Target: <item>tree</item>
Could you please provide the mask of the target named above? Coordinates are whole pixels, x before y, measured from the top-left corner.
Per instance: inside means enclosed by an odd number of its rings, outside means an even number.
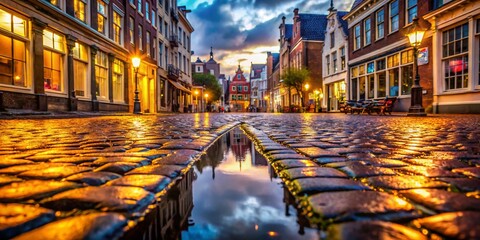
[[[289,97],[291,96],[290,91],[291,88],[295,89],[297,93],[299,93],[300,94],[302,107],[304,107],[304,98],[302,89],[305,83],[309,77],[310,73],[308,70],[303,68],[299,69],[293,68],[289,68],[282,74],[281,79],[283,80],[282,84],[289,89]]]
[[[221,86],[215,76],[210,74],[197,73],[193,73],[193,85],[200,86],[205,86],[207,93],[212,97],[209,97],[209,99],[214,100],[220,99],[220,98],[222,94],[222,90]]]

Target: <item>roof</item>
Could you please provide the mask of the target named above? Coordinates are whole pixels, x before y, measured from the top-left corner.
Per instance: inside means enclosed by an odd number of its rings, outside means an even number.
[[[343,32],[345,33],[345,36],[347,36],[349,35],[348,26],[348,22],[346,20],[342,20],[344,19],[342,18],[350,12],[342,11],[338,11],[337,14],[337,16],[339,24],[341,24]]]
[[[327,24],[328,20],[326,15],[312,14],[299,14],[299,19],[301,23],[300,25],[301,27],[301,35],[304,40],[322,40],[322,42],[325,38],[325,31]]]
[[[198,56],[197,59],[195,62],[196,63],[203,63]]]
[[[251,70],[253,73],[253,78],[259,78],[261,77],[261,73],[263,70],[263,68],[267,65],[265,64],[252,64],[251,66]]]
[[[272,53],[273,61],[273,66],[274,66],[279,62],[279,58],[280,54],[278,53]]]
[[[292,38],[293,28],[293,24],[285,24],[285,37],[286,39],[290,39]]]
[[[355,9],[357,7],[363,2],[366,0],[355,0],[352,5],[351,9],[349,10],[351,11]]]
[[[207,62],[208,63],[212,63],[216,64],[217,62],[212,58],[214,57],[210,58]]]

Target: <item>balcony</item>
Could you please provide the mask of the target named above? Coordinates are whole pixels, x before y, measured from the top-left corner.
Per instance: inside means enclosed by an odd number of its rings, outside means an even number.
[[[175,67],[171,64],[170,63],[167,67],[167,77],[173,80],[178,80],[178,79],[180,76],[180,69],[179,69]]]
[[[178,37],[177,35],[173,35],[173,34],[169,36],[169,40],[171,48],[172,47],[177,47],[179,46],[179,42]]]

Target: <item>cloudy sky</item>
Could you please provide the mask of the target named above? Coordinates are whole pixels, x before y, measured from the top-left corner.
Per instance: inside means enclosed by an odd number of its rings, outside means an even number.
[[[221,63],[221,72],[227,75],[233,75],[240,60],[243,71],[248,71],[251,63],[266,63],[266,51],[279,52],[278,42],[279,34],[278,27],[281,22],[281,17],[286,15],[287,23],[292,23],[293,9],[298,7],[302,13],[326,14],[330,4],[330,0],[178,0],[178,6],[184,6],[193,11],[186,16],[195,29],[192,38],[192,49],[195,53],[192,57],[193,62],[199,56],[202,60],[208,60],[211,45],[214,50],[214,57],[216,61]],[[334,0],[334,6],[339,10],[349,10],[353,0]]]

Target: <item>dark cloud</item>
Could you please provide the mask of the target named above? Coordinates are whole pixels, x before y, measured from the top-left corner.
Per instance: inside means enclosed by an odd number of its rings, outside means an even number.
[[[291,3],[293,1],[291,0],[257,0],[255,1],[254,2],[254,7],[255,7],[274,8],[280,6],[281,6],[287,3]]]
[[[278,25],[281,21],[281,16],[277,16],[277,17],[265,22],[259,24],[254,28],[246,32],[246,36],[245,43],[252,45],[265,45],[267,46],[278,45],[278,38],[279,34]]]

